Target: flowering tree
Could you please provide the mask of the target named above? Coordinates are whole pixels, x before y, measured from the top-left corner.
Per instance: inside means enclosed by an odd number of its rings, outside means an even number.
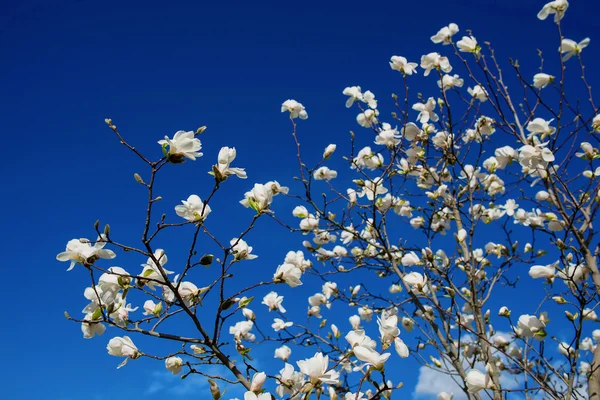
[[[223,147],[211,169],[214,185],[188,197],[169,214],[157,215],[159,171],[183,167],[202,156],[199,136],[206,127],[161,139],[162,157],[155,161],[129,144],[109,118],[106,122],[121,142],[146,165],[147,172],[134,178],[148,192],[141,244],[121,243],[119,233],[95,223],[95,240],[73,239],[56,259],[87,273],[84,317],[65,316],[79,323],[85,338],[101,336],[108,327],[116,335],[107,343],[108,354],[124,359],[119,366],[143,357],[163,361],[167,370],[184,378],[192,374],[208,376],[212,398],[221,399],[223,385],[243,385],[246,399],[380,398],[403,397],[400,370],[389,366],[410,357],[424,367],[452,377],[468,399],[503,399],[510,394],[553,399],[600,398],[600,330],[593,330],[600,287],[594,226],[600,203],[598,136],[600,119],[584,69],[582,51],[590,44],[587,38],[578,42],[563,37],[561,22],[569,5],[566,0],[553,0],[537,14],[541,21],[553,16],[559,35],[558,70],[547,69],[540,51],[540,73],[525,77],[518,62],[510,60],[510,75],[503,70],[490,44],[481,45],[471,33],[456,41],[459,28],[455,23],[442,28],[430,39],[454,60],[435,51],[422,56],[419,64],[400,56],[391,56],[390,67],[399,73],[404,86],[402,95],[392,95],[395,111],[385,117],[373,93],[355,86],[344,89],[347,108],[358,108],[357,124],[370,134],[351,134],[351,153],[339,160],[350,169],[339,173],[331,168],[337,145],[326,146],[321,161],[311,167],[304,162],[297,120],[309,117],[302,103],[286,100],[280,110],[289,114],[299,169],[294,191],[275,181],[254,184],[239,203],[248,209],[248,228],[225,238],[215,235],[207,222],[217,216],[219,190],[233,179],[247,179],[246,170],[235,166],[236,148]],[[253,229],[266,218],[302,241],[303,251],[290,251],[268,281],[236,281],[235,270],[257,257],[249,243]],[[184,251],[187,261],[171,272],[166,252],[158,245],[165,232],[192,227],[188,245],[168,252]],[[284,295],[301,285],[314,285],[314,294],[308,298],[308,316],[286,314]],[[282,363],[265,372],[254,367],[253,351],[266,342],[279,343],[274,355]],[[104,265],[120,252],[134,254],[143,262],[141,270]],[[171,352],[137,347],[135,341],[145,336],[176,345]],[[433,83],[430,95],[414,94],[408,83],[420,74]],[[501,305],[507,296],[541,295],[524,303],[520,311]],[[296,205],[282,216],[271,208],[277,197],[286,197]],[[169,332],[172,320],[185,320],[191,327],[183,335]],[[579,86],[588,99],[581,102],[569,99],[567,85]],[[205,366],[218,364],[230,371],[230,375],[210,376]],[[204,276],[193,283],[194,272],[206,268],[214,273],[210,281]],[[216,254],[201,254],[199,244],[209,242],[217,249]],[[349,321],[336,318],[332,310],[351,309]],[[541,290],[526,292],[521,281],[539,285]],[[453,393],[439,392],[439,400],[453,399]],[[268,288],[260,303],[254,296]],[[507,79],[518,91],[509,94]]]

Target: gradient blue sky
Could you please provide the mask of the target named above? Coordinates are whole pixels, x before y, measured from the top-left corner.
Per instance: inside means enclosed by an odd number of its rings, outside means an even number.
[[[388,102],[390,92],[400,90],[399,76],[386,65],[391,55],[403,55],[416,62],[423,53],[441,50],[428,40],[439,28],[451,22],[472,30],[479,39],[493,42],[501,59],[513,58],[535,60],[537,46],[552,53],[557,46],[555,27],[550,21],[540,22],[534,17],[545,1],[523,0],[348,2],[315,2],[73,1],[6,1],[0,1],[0,123],[4,160],[0,165],[3,184],[2,207],[4,298],[0,334],[3,340],[0,397],[24,399],[107,399],[138,395],[149,399],[207,397],[200,380],[180,384],[164,373],[161,365],[141,361],[117,372],[118,359],[107,356],[104,347],[113,332],[92,341],[82,339],[78,326],[63,319],[65,309],[75,316],[85,304],[82,294],[87,282],[82,270],[65,273],[66,266],[53,259],[71,237],[93,237],[92,224],[99,218],[125,237],[137,238],[143,192],[131,179],[134,172],[144,173],[139,162],[119,146],[103,119],[110,116],[125,136],[145,153],[161,156],[157,140],[180,129],[193,130],[204,124],[210,128],[202,138],[206,159],[166,172],[161,187],[166,211],[192,193],[205,194],[211,178],[206,175],[221,145],[238,147],[237,165],[247,168],[249,181],[234,181],[221,194],[234,205],[254,183],[276,179],[289,186],[296,169],[288,120],[278,112],[282,101],[293,97],[306,105],[310,118],[300,125],[306,148],[314,148],[316,157],[329,142],[345,142],[350,129],[357,130],[354,111],[346,111],[342,89],[357,84],[376,93],[381,102]],[[591,46],[585,52],[591,69],[600,59],[593,34],[600,29],[600,2],[574,0],[564,24],[567,36],[578,41],[592,34]],[[261,259],[243,274],[272,273],[287,251],[298,247],[301,238],[281,240],[263,227],[251,242]],[[213,228],[230,238],[251,217],[247,210],[233,205],[221,225]],[[397,380],[405,380],[409,394],[416,380],[415,369],[405,369]],[[137,259],[129,266],[118,261],[114,264],[135,270],[142,261]],[[522,63],[532,76],[537,66]],[[165,239],[165,248],[176,239]],[[271,360],[271,347],[265,359]]]

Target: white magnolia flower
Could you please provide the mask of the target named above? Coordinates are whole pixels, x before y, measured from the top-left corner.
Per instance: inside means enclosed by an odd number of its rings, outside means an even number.
[[[364,393],[360,392],[354,393],[349,393],[351,392],[347,393],[346,393],[344,397],[344,400],[365,400]]]
[[[555,128],[550,126],[550,124],[554,119],[547,121],[542,118],[536,118],[529,122],[526,128],[530,133],[529,138],[533,135],[540,135],[540,138],[543,139],[553,134],[556,130]]]
[[[537,15],[540,20],[545,20],[549,15],[554,14],[554,22],[558,23],[563,17],[569,5],[568,0],[553,0],[544,5],[543,7]]]
[[[326,159],[328,159],[335,151],[337,147],[336,144],[329,144],[325,149],[323,154],[323,158]]]
[[[275,318],[274,321],[275,322],[271,325],[275,332],[286,329],[286,328],[291,326],[294,324],[291,322],[286,322],[281,319],[277,318]]]
[[[420,67],[424,69],[424,76],[428,76],[433,69],[438,69],[445,73],[449,73],[452,69],[452,68],[447,57],[443,56],[436,52],[433,52],[428,54],[421,57]]]
[[[143,306],[144,311],[143,315],[153,315],[157,316],[161,313],[162,309],[162,302],[155,303],[151,300],[146,300]]]
[[[183,360],[179,357],[174,356],[166,359],[165,362],[166,369],[173,374],[178,374],[181,372],[183,364]]]
[[[336,385],[339,381],[339,373],[333,370],[328,370],[329,359],[327,355],[323,356],[322,352],[317,352],[312,358],[298,361],[297,364],[301,372],[308,376],[312,384],[316,384],[322,382],[327,384]]]
[[[296,287],[302,285],[301,278],[303,273],[302,269],[297,266],[293,264],[287,263],[278,266],[273,278],[274,282],[283,282],[287,283],[291,288]]]
[[[419,111],[417,118],[422,124],[426,123],[430,120],[437,122],[439,119],[438,115],[435,112],[435,108],[437,103],[433,97],[429,97],[426,103],[417,103],[412,106],[412,110]],[[406,138],[406,129],[404,134]]]
[[[244,400],[271,400],[271,394],[267,392],[259,394],[255,394],[254,392],[250,391],[249,391],[244,394]]]
[[[251,381],[251,386],[250,391],[255,392],[260,391],[266,380],[266,374],[263,372],[258,372],[253,375],[253,377]]]
[[[428,292],[427,277],[417,272],[413,271],[405,275],[402,279],[407,286],[409,287],[412,292],[417,293],[421,292],[426,293]]]
[[[210,206],[204,203],[199,196],[195,195],[190,195],[187,200],[182,200],[183,205],[179,205],[175,207],[175,211],[177,215],[191,222],[196,222],[203,221],[210,213],[212,211]]]
[[[407,358],[409,355],[409,350],[406,344],[398,337],[397,336],[394,340],[394,346],[396,351],[401,358]]]
[[[401,137],[398,132],[397,128],[391,129],[391,126],[390,129],[385,129],[380,131],[376,137],[375,142],[376,144],[383,145],[391,149],[398,145],[401,141]]]
[[[533,82],[534,87],[540,89],[544,88],[554,81],[555,77],[551,75],[543,73],[538,73],[534,75]]]
[[[542,340],[546,335],[545,330],[545,323],[535,316],[531,315],[522,315],[519,317],[518,324],[516,329],[516,333],[520,336],[528,338],[534,337],[539,340]]]
[[[400,72],[406,75],[411,75],[416,72],[416,67],[417,69],[418,64],[413,62],[408,62],[406,58],[401,56],[392,56],[389,64],[392,69]]]
[[[241,260],[250,260],[254,259],[258,257],[257,255],[251,254],[253,248],[246,243],[243,239],[233,238],[230,242],[231,248],[231,252],[234,256],[236,260],[240,261]]]
[[[280,359],[284,362],[288,360],[290,356],[292,351],[291,350],[288,346],[284,345],[275,350],[274,357]]]
[[[478,55],[481,49],[481,48],[478,44],[476,38],[472,36],[464,36],[461,40],[457,42],[457,46],[461,52],[474,53],[472,54]]]
[[[164,140],[157,141],[163,147],[163,151],[166,155],[171,163],[181,163],[186,158],[193,160],[204,155],[200,151],[202,146],[200,140],[194,137],[195,133],[192,131],[177,131],[172,139],[169,139],[166,135]],[[166,149],[167,145],[169,147],[168,152]]]
[[[286,362],[284,368],[280,370],[278,380],[280,384],[276,389],[276,393],[281,397],[287,394],[287,395],[295,393],[298,393],[300,389],[304,386],[305,382],[304,374],[300,371],[296,372],[293,366],[287,363]]]
[[[294,119],[299,117],[304,120],[308,118],[308,116],[304,106],[300,103],[295,100],[288,99],[283,103],[281,108],[281,112],[290,111],[290,118]]]
[[[359,345],[354,347],[353,348],[353,352],[356,357],[360,360],[370,365],[379,370],[383,369],[384,364],[391,355],[391,353],[387,353],[381,354],[372,348],[365,346]]]
[[[93,322],[93,316],[91,313],[87,313],[84,319],[85,321],[81,323],[81,328],[83,335],[84,339],[90,339],[97,335],[100,336],[105,332],[106,328],[102,323],[98,322]]]
[[[559,353],[566,357],[572,357],[576,354],[576,350],[566,342],[560,342],[558,346],[558,349]]]
[[[292,212],[293,216],[300,218],[307,218],[309,214],[308,210],[303,206],[296,206]]]
[[[370,127],[378,122],[377,116],[379,115],[379,111],[377,110],[368,109],[361,113],[356,118],[359,125],[365,128],[372,128]]]
[[[454,394],[450,394],[446,392],[441,392],[437,394],[437,399],[440,400],[453,400],[454,398]]]
[[[353,105],[355,101],[361,101],[363,98],[363,94],[362,94],[360,86],[354,86],[350,87],[346,87],[343,91],[343,95],[349,96],[348,100],[346,102],[346,107],[349,108]]]
[[[562,60],[565,61],[569,60],[572,57],[581,53],[581,51],[589,45],[590,39],[586,38],[578,43],[570,39],[562,39],[561,44],[559,48],[559,51],[564,54]]]
[[[450,89],[453,88],[459,88],[463,86],[464,82],[465,81],[456,74],[452,75],[446,74],[444,74],[441,80],[438,80],[438,86],[444,90]]]
[[[237,154],[235,148],[222,147],[218,155],[218,163],[213,168],[213,174],[216,174],[215,170],[218,171],[219,177],[225,179],[231,175],[235,175],[242,179],[246,179],[247,175],[244,168],[240,168],[230,167],[230,165],[235,159]]]
[[[545,278],[549,280],[549,281],[553,281],[556,274],[556,263],[544,266],[540,265],[531,266],[529,270],[529,274],[532,278],[536,279],[541,278]]]
[[[473,98],[478,100],[482,102],[484,102],[488,100],[488,93],[486,89],[481,85],[477,85],[472,88],[468,88],[468,92]]]
[[[242,339],[250,341],[255,341],[255,335],[250,332],[254,324],[253,321],[246,320],[238,322],[233,326],[229,327],[229,333],[234,335],[234,339],[238,342],[242,340]]]
[[[488,375],[483,373],[480,371],[473,369],[468,372],[465,381],[469,393],[477,393],[482,390],[488,389],[492,387],[493,383]]]
[[[84,264],[93,264],[98,259],[111,259],[116,257],[116,254],[111,250],[105,250],[104,247],[106,243],[106,238],[102,235],[97,238],[96,242],[92,245],[90,241],[84,238],[80,239],[72,239],[67,243],[65,251],[60,253],[56,256],[56,259],[61,262],[70,261],[70,266],[67,271],[72,270],[77,263]]]
[[[121,337],[115,337],[110,340],[107,346],[107,348],[109,355],[121,357],[126,357],[126,359],[117,367],[120,368],[125,365],[130,358],[134,359],[138,358],[140,354],[136,346],[128,336]]]
[[[245,198],[239,202],[246,208],[251,208],[258,212],[266,210],[270,207],[274,194],[271,188],[267,185],[259,184],[255,184],[252,190],[245,193]]]
[[[253,321],[256,319],[255,313],[250,309],[246,307],[242,308],[242,313],[244,317],[248,320]]]
[[[449,45],[452,41],[452,36],[458,33],[459,29],[458,25],[454,23],[450,23],[449,25],[442,28],[437,32],[437,34],[431,37],[431,41],[436,44],[441,43],[444,45]]]
[[[321,167],[314,171],[313,176],[315,180],[323,180],[328,181],[337,177],[337,171],[329,169],[328,167],[324,166]]]
[[[357,195],[360,197],[366,196],[368,200],[373,201],[376,195],[380,194],[384,194],[388,192],[388,189],[383,186],[382,179],[381,177],[378,177],[373,180],[364,181],[364,185],[362,191]]]
[[[156,249],[153,255],[153,257],[149,257],[146,263],[141,265],[143,268],[142,272],[140,275],[144,278],[148,279],[148,281],[144,282],[150,289],[154,290],[155,286],[157,283],[156,281],[164,283],[165,281],[163,274],[168,275],[173,274],[173,270],[172,272],[163,267],[167,263],[168,259],[163,249]],[[158,265],[155,261],[154,260],[158,261]]]
[[[264,304],[269,307],[269,311],[274,311],[278,310],[283,313],[287,312],[286,311],[284,307],[282,306],[282,302],[284,298],[283,296],[279,296],[276,292],[273,291],[269,293],[263,298],[262,304]]]

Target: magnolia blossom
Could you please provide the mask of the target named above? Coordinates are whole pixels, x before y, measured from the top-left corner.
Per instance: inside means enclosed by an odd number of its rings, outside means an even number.
[[[365,181],[364,183],[363,190],[357,195],[360,197],[366,196],[368,200],[373,201],[376,195],[380,194],[384,194],[388,192],[388,189],[383,186],[382,179],[381,177],[378,177],[373,180]]]
[[[276,389],[277,394],[281,397],[287,394],[297,393],[304,385],[305,381],[304,374],[298,371],[299,372],[294,371],[294,367],[286,362],[284,368],[280,370],[278,378],[280,385]]]
[[[346,87],[343,91],[343,94],[350,97],[348,99],[346,102],[346,107],[349,108],[353,105],[355,101],[359,101],[363,99],[363,95],[361,91],[361,87],[359,86],[354,86],[350,87]]]
[[[376,144],[384,145],[389,148],[393,148],[398,145],[401,141],[397,128],[391,129],[391,126],[389,129],[385,129],[379,132],[375,139]]]
[[[454,394],[450,394],[446,392],[441,392],[437,394],[437,399],[440,400],[453,400],[454,398]]]
[[[556,263],[544,266],[538,265],[530,267],[529,274],[533,279],[541,278],[545,278],[549,280],[549,281],[553,281],[555,276],[556,268]]]
[[[323,166],[315,170],[313,174],[315,180],[323,180],[328,181],[337,177],[337,172],[328,168],[329,167]]]
[[[171,140],[166,135],[164,140],[157,141],[163,147],[163,151],[171,163],[181,163],[186,158],[193,160],[204,155],[200,151],[202,146],[200,140],[194,137],[195,133],[192,131],[177,131]],[[167,145],[169,147],[168,152],[166,149]]]
[[[244,400],[271,400],[271,394],[267,392],[263,393],[257,394],[251,391],[249,391],[244,394]]]
[[[387,353],[381,354],[372,348],[365,346],[359,345],[354,347],[353,348],[353,352],[356,357],[360,360],[370,365],[379,370],[383,369],[384,364],[391,355],[391,353]]]
[[[435,112],[436,103],[435,98],[431,97],[424,103],[417,103],[412,106],[412,110],[419,111],[417,118],[420,122],[424,124],[430,120],[437,122],[439,119],[438,115]]]
[[[532,315],[522,315],[519,317],[518,324],[516,329],[516,333],[520,336],[528,338],[534,337],[539,340],[542,340],[546,334],[544,330],[546,326],[544,322],[537,317]]]
[[[317,384],[321,382],[328,384],[335,385],[339,382],[339,373],[333,370],[328,371],[329,359],[327,355],[324,356],[321,352],[317,352],[312,358],[298,361],[297,364],[301,372],[308,376],[312,384]]]
[[[452,36],[459,32],[459,28],[457,24],[451,22],[449,25],[442,28],[433,36],[431,37],[431,41],[436,44],[441,43],[444,45],[449,45],[452,41]]]
[[[554,81],[555,77],[551,75],[543,73],[538,73],[534,75],[533,82],[534,87],[540,89],[544,88]]]
[[[548,136],[552,135],[556,130],[555,128],[550,126],[550,124],[554,119],[547,121],[542,118],[536,118],[529,122],[526,128],[530,133],[529,138],[533,135],[540,135],[541,139],[543,139]]]
[[[161,313],[162,309],[162,301],[157,304],[155,303],[151,300],[146,300],[143,306],[144,311],[143,315],[154,315],[158,316]]]
[[[443,56],[436,52],[433,52],[428,54],[421,57],[420,67],[424,69],[424,76],[428,76],[432,69],[438,69],[445,73],[449,73],[452,69],[452,68],[447,57]]]
[[[211,207],[203,202],[199,196],[194,194],[189,196],[187,200],[182,200],[183,205],[179,205],[175,207],[175,211],[177,215],[191,222],[197,222],[202,221],[209,215],[211,211]]]
[[[252,190],[244,194],[245,198],[239,202],[246,208],[251,208],[258,212],[266,210],[270,207],[274,194],[271,188],[267,185],[259,184],[255,184]]]
[[[181,372],[183,364],[183,360],[179,357],[174,356],[166,359],[165,362],[166,369],[173,374],[178,374]]]
[[[309,213],[305,206],[296,206],[293,210],[292,212],[293,216],[300,218],[304,218],[308,217]]]
[[[417,69],[418,64],[413,62],[408,62],[406,58],[401,56],[392,56],[391,58],[390,65],[391,69],[398,71],[406,75],[411,75],[416,72],[416,67]]]
[[[329,144],[325,149],[323,154],[323,158],[326,159],[330,157],[335,151],[337,147],[336,144]]]
[[[279,310],[282,314],[286,312],[285,308],[282,306],[282,302],[284,298],[283,296],[279,296],[276,292],[273,291],[269,293],[263,298],[262,304],[263,304],[269,307],[269,311],[274,311]]]
[[[140,275],[144,278],[149,280],[144,282],[150,289],[155,290],[156,281],[163,283],[165,282],[164,276],[168,275],[173,274],[173,271],[170,271],[164,268],[168,260],[167,256],[163,249],[156,249],[152,257],[148,258],[146,263],[141,265],[143,268],[142,272]],[[138,282],[139,285],[142,282]]]
[[[283,321],[282,319],[276,318],[274,319],[274,323],[271,325],[274,330],[274,331],[279,332],[277,331],[283,330],[293,325],[293,323],[288,321],[288,322]]]
[[[586,38],[578,43],[570,39],[562,39],[559,49],[560,52],[563,53],[563,59],[562,57],[563,62],[568,60],[572,57],[581,53],[581,51],[589,45],[590,39]]]
[[[140,355],[138,349],[132,341],[127,335],[122,337],[115,337],[110,340],[107,346],[107,348],[109,355],[121,357],[126,357],[126,359],[116,368],[120,368],[126,364],[129,359],[137,359]]]
[[[301,278],[303,273],[302,269],[297,266],[293,264],[287,263],[278,266],[273,278],[274,282],[284,282],[288,284],[292,288],[297,286],[302,285]]]
[[[477,85],[472,88],[468,88],[468,92],[473,98],[478,100],[482,102],[484,102],[488,100],[488,94],[486,89],[481,85]]]
[[[254,259],[258,257],[257,255],[251,254],[253,248],[246,243],[243,239],[233,238],[230,242],[231,248],[231,252],[234,256],[236,260],[250,260]]]
[[[482,390],[488,389],[492,387],[493,383],[488,375],[483,373],[479,370],[471,369],[467,374],[465,381],[469,393],[477,393]]]
[[[250,331],[254,325],[253,321],[246,320],[238,322],[233,326],[229,327],[229,333],[233,335],[236,342],[240,342],[242,339],[250,341],[255,341],[255,335],[250,332]]]
[[[70,261],[70,266],[67,271],[72,270],[77,263],[84,264],[93,264],[96,259],[111,259],[116,257],[116,255],[112,250],[104,249],[107,241],[106,236],[102,235],[97,238],[96,242],[92,245],[90,241],[84,238],[80,239],[72,239],[67,243],[65,251],[60,253],[56,257],[56,259],[61,262]]]
[[[549,15],[554,14],[554,22],[558,23],[563,17],[569,5],[568,0],[554,0],[545,4],[537,15],[540,20],[545,20]]]
[[[93,314],[88,313],[85,317],[81,325],[82,334],[85,339],[90,339],[97,335],[100,336],[104,333],[106,329],[105,325],[99,322],[93,322]]]
[[[421,292],[426,293],[428,292],[427,281],[427,277],[417,272],[411,272],[406,274],[402,279],[407,286],[415,293]]]
[[[394,346],[396,351],[401,358],[407,358],[409,355],[409,350],[406,344],[398,337],[397,336],[394,340]]]
[[[365,128],[371,128],[372,125],[377,123],[378,121],[377,116],[379,115],[379,111],[377,110],[368,109],[361,113],[356,118],[359,125]]]
[[[275,350],[274,357],[275,358],[281,359],[282,361],[286,361],[288,360],[290,356],[292,351],[291,350],[288,346],[284,345]]]
[[[438,80],[438,86],[444,90],[450,89],[453,88],[458,88],[462,87],[464,83],[463,79],[458,76],[460,75],[454,74],[455,75],[444,74],[441,80]]]
[[[266,374],[263,372],[258,372],[253,375],[253,377],[251,381],[251,386],[250,390],[254,392],[260,391],[266,380]]]
[[[305,111],[305,107],[300,103],[295,100],[288,99],[284,102],[281,107],[281,112],[290,111],[290,118],[294,119],[299,117],[304,120],[308,118],[307,112]]]
[[[346,393],[344,397],[344,400],[364,400],[364,393],[360,392],[354,393],[349,393],[351,392],[347,393]]]
[[[222,147],[218,155],[218,163],[213,168],[213,174],[219,179],[225,179],[231,175],[235,175],[242,179],[246,179],[247,175],[244,168],[238,168],[230,167],[230,164],[235,160],[236,156],[236,148]]]
[[[457,46],[461,52],[474,53],[472,54],[478,55],[481,49],[481,48],[478,44],[476,38],[472,36],[464,36],[461,40],[457,42]]]

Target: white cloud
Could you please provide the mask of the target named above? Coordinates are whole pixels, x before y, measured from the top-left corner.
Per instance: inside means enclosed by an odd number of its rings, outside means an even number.
[[[454,400],[467,400],[467,397],[460,387],[455,381],[452,375],[445,374],[426,367],[420,367],[418,381],[414,391],[415,398],[422,399],[437,399],[437,394],[441,392],[454,393]]]

